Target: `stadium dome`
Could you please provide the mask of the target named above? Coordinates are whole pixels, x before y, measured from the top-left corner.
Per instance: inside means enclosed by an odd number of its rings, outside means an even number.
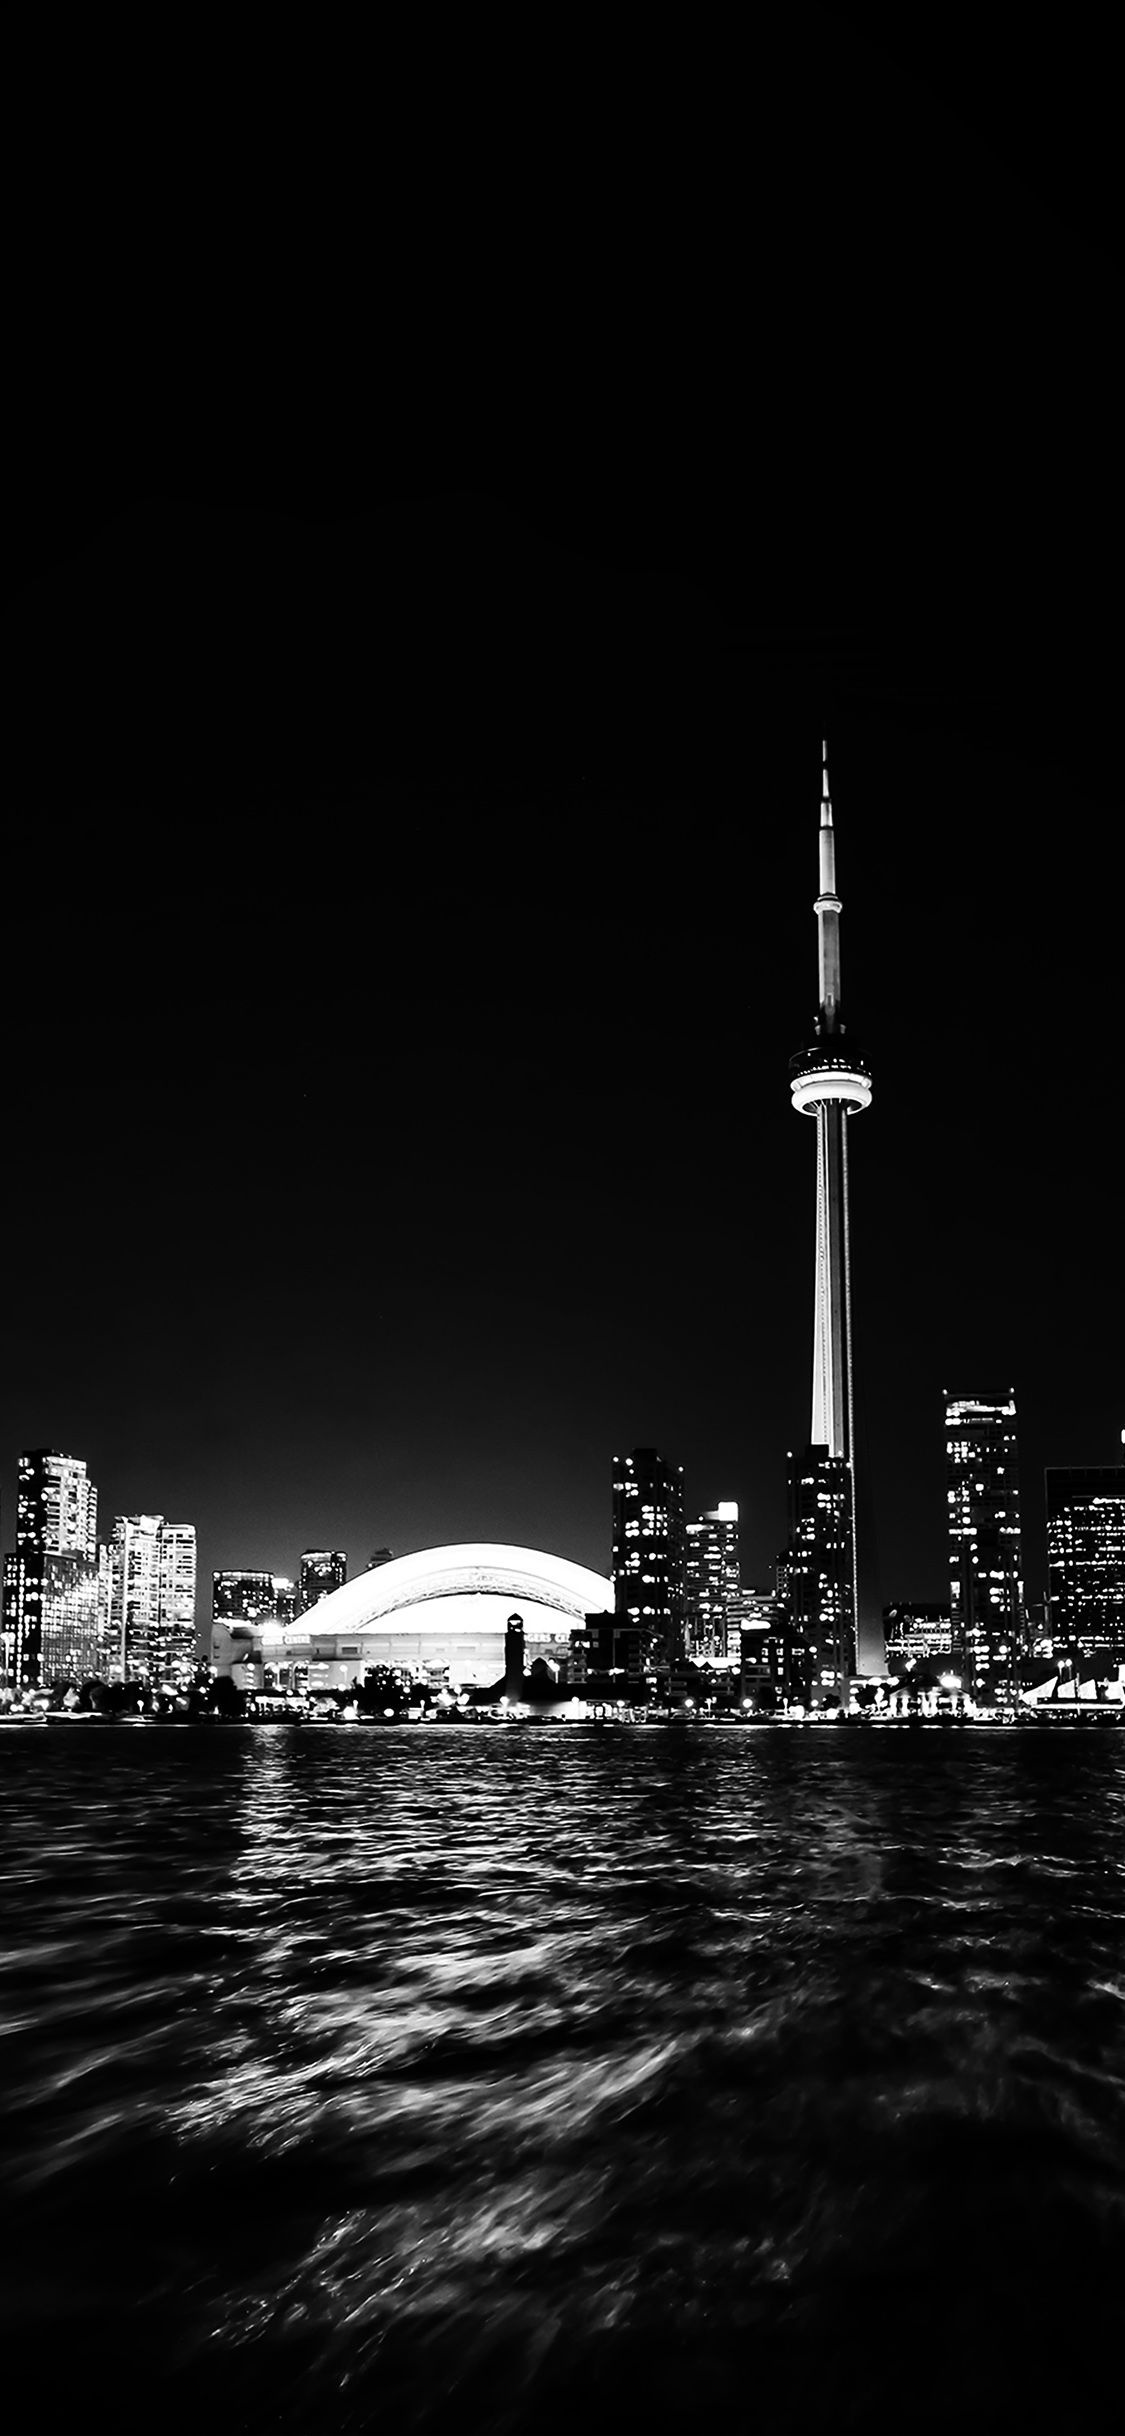
[[[232,1631],[212,1652],[221,1671],[234,1671],[241,1679],[265,1666],[280,1672],[307,1666],[309,1684],[343,1685],[362,1677],[364,1668],[387,1665],[422,1678],[445,1679],[468,1686],[492,1683],[503,1673],[505,1627],[513,1613],[522,1618],[527,1662],[566,1655],[571,1630],[589,1614],[613,1608],[612,1582],[587,1568],[542,1551],[494,1543],[462,1543],[423,1550],[376,1566],[336,1589],[289,1626],[264,1623]]]

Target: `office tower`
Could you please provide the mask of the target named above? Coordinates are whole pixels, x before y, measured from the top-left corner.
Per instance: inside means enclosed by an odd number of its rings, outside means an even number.
[[[306,1550],[301,1556],[299,1596],[300,1612],[305,1613],[334,1591],[343,1586],[347,1579],[347,1557],[343,1552],[323,1550]]]
[[[685,1525],[685,1620],[688,1654],[703,1659],[725,1659],[739,1656],[739,1625],[738,1602],[740,1582],[737,1502],[725,1501]]]
[[[275,1612],[275,1578],[271,1572],[259,1569],[215,1571],[212,1576],[212,1621],[253,1623],[273,1619]]]
[[[162,1515],[116,1516],[112,1537],[106,1547],[101,1584],[100,1671],[113,1681],[150,1681],[182,1687],[190,1683],[196,1660],[196,1536],[193,1524],[167,1522]]]
[[[1113,1467],[1048,1467],[1045,1472],[1049,1631],[1054,1656],[1069,1656],[1084,1673],[1098,1657],[1114,1667],[1125,1662],[1125,1462]]]
[[[1014,1685],[1023,1651],[1023,1597],[1015,1398],[1012,1392],[1005,1398],[946,1395],[946,1467],[951,1603],[952,1664],[970,1691]]]
[[[97,1594],[96,1491],[88,1478],[85,1461],[51,1449],[36,1449],[19,1455],[16,1548],[4,1561],[4,1634],[12,1687],[22,1691],[72,1675],[77,1678],[94,1673],[97,1643]]]
[[[197,1574],[197,1549],[195,1525],[161,1520],[159,1532],[158,1612],[150,1650],[152,1679],[169,1682],[181,1689],[190,1685],[198,1659],[196,1612]]]
[[[824,747],[819,837],[819,892],[817,898],[819,1005],[812,1042],[789,1061],[793,1108],[815,1118],[817,1131],[817,1181],[811,1433],[808,1450],[790,1479],[791,1529],[799,1529],[801,1548],[797,1569],[804,1605],[793,1620],[798,1642],[816,1652],[809,1676],[813,1705],[829,1705],[827,1628],[835,1634],[836,1697],[846,1707],[855,1664],[858,1611],[855,1517],[853,1378],[848,1182],[848,1119],[869,1107],[873,1091],[867,1066],[848,1037],[841,1010],[840,901],[836,893],[835,834]],[[815,1550],[809,1536],[824,1525]],[[809,1484],[815,1470],[820,1486]]]
[[[381,1546],[372,1552],[367,1562],[366,1570],[376,1569],[393,1560],[393,1550],[385,1546]]]
[[[788,1459],[789,1541],[783,1564],[786,1614],[783,1686],[785,1701],[812,1708],[847,1706],[853,1665],[854,1576],[852,1571],[851,1488],[849,1468],[844,1456],[830,1456],[822,1445],[811,1445],[800,1458],[791,1452]]]
[[[640,1663],[645,1672],[666,1675],[684,1655],[684,1532],[682,1467],[668,1463],[653,1447],[639,1447],[624,1459],[614,1457],[612,1573],[616,1616],[639,1632]]]

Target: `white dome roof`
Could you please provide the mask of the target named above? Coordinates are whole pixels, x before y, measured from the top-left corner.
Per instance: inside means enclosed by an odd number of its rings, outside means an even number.
[[[462,1627],[467,1597],[504,1600],[517,1610],[521,1604],[558,1615],[560,1634],[588,1615],[613,1608],[611,1580],[566,1559],[528,1548],[489,1543],[463,1543],[422,1550],[374,1567],[335,1590],[284,1630],[296,1642],[390,1628],[446,1634],[455,1616]]]

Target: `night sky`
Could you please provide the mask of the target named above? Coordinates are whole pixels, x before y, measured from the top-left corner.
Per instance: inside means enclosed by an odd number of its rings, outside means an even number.
[[[1098,184],[1098,76],[980,59],[973,85],[867,13],[807,12],[743,65],[737,105],[723,61],[601,68],[574,105],[533,76],[501,143],[448,92],[358,153],[341,142],[320,218],[368,237],[353,253],[299,246],[307,164],[232,215],[220,299],[198,275],[199,222],[185,203],[159,229],[160,282],[97,296],[60,376],[29,365],[11,560],[18,574],[2,976],[7,1009],[2,1533],[14,1544],[16,1453],[47,1442],[88,1458],[106,1533],[116,1512],[156,1510],[199,1527],[202,1618],[213,1567],[295,1569],[303,1546],[406,1550],[463,1537],[525,1542],[608,1570],[611,1456],[649,1442],[685,1465],[688,1510],[740,1500],[744,1578],[765,1582],[785,1532],[785,1451],[808,1437],[816,1133],[790,1111],[786,1068],[815,1011],[818,761],[826,732],[837,824],[845,1015],[874,1068],[874,1107],[851,1128],[859,1447],[871,1475],[883,1598],[945,1595],[942,1389],[1018,1394],[1030,1594],[1042,1593],[1042,1465],[1115,1461],[1125,1417],[1120,1238],[1119,384],[1110,369],[1121,296]],[[216,144],[204,235],[226,237],[223,142]]]

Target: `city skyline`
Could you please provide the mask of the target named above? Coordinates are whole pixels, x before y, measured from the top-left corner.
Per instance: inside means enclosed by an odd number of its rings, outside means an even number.
[[[752,869],[768,881],[759,952],[741,963],[741,909],[710,904],[702,936],[640,865],[636,821],[619,804],[602,859],[645,914],[653,984],[690,966],[705,991],[659,1025],[591,1007],[588,976],[545,977],[530,956],[518,983],[502,958],[475,975],[457,936],[451,874],[429,910],[425,949],[439,987],[419,1008],[409,952],[392,935],[374,962],[286,996],[261,986],[238,922],[218,1004],[196,982],[133,1030],[127,1005],[91,1006],[92,1044],[133,1063],[137,1130],[162,1182],[154,1213],[110,1197],[96,1133],[78,1230],[96,1293],[19,1299],[3,1388],[5,1546],[14,1544],[14,1462],[21,1445],[54,1444],[83,1452],[107,1512],[180,1511],[197,1520],[201,1575],[240,1565],[293,1573],[302,1547],[412,1548],[480,1536],[549,1547],[604,1568],[606,1447],[651,1441],[684,1467],[690,1510],[738,1501],[746,1579],[764,1581],[785,1536],[786,1452],[805,1443],[814,1211],[807,1159],[789,1115],[786,1061],[812,1015],[809,862],[821,740],[806,734],[750,781]],[[1120,1304],[1104,1131],[1109,1050],[1092,898],[1074,937],[1086,863],[1057,854],[1010,858],[983,786],[1043,798],[1049,779],[944,740],[923,770],[899,733],[842,727],[832,779],[846,852],[850,1001],[884,1082],[852,1160],[858,1442],[869,1461],[880,1602],[941,1598],[945,1585],[943,1391],[1010,1377],[1018,1384],[1031,1598],[1042,1596],[1042,1477],[1046,1466],[1114,1462],[1121,1424],[1111,1321]],[[7,1203],[28,1285],[76,1233],[67,1194]],[[574,806],[575,864],[538,929],[556,947],[589,860],[590,806]],[[1037,933],[1045,1015],[1028,1037],[1012,965]],[[401,1014],[369,1117],[360,1090],[391,1006]],[[310,1125],[349,1146],[311,1182],[300,1144]],[[974,900],[967,906],[955,865],[976,825]],[[704,1126],[739,1155],[692,1154]],[[159,1149],[168,1103],[177,1108],[173,1158]],[[1082,788],[1051,779],[1077,818]],[[922,1114],[956,1078],[939,1122]],[[780,817],[762,820],[763,774]],[[1054,1096],[1046,1154],[1039,1103]]]

